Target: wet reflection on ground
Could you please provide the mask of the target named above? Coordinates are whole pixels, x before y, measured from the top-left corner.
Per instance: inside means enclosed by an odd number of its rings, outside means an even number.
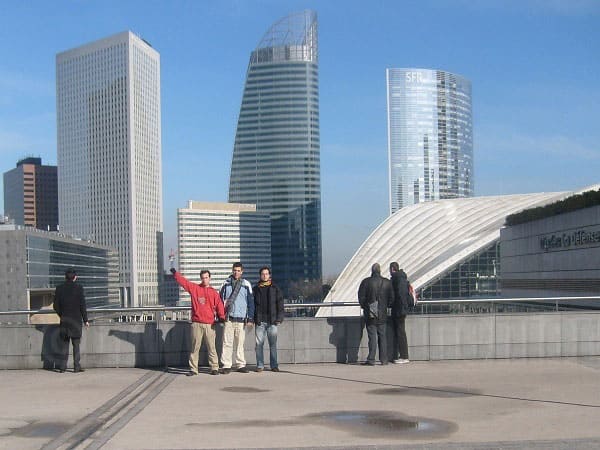
[[[437,387],[423,386],[425,387],[409,387],[387,388],[377,389],[369,391],[366,393],[378,395],[404,395],[430,397],[441,398],[447,398],[464,397],[481,395],[481,391],[452,387],[441,386]]]
[[[434,419],[408,416],[400,413],[383,411],[335,411],[315,414],[306,416],[315,420],[321,420],[324,425],[350,432],[360,437],[381,438],[438,438],[445,437],[459,429],[455,423]]]
[[[13,428],[11,427],[6,430],[1,430],[4,432],[0,432],[0,435],[5,436],[32,438],[42,438],[55,437],[60,435],[70,428],[71,424],[63,422],[33,422],[23,426]]]
[[[325,426],[354,434],[361,437],[374,438],[387,438],[418,439],[447,437],[458,429],[457,425],[451,422],[427,418],[407,416],[403,414],[389,411],[332,411],[316,413],[290,419],[268,420],[268,419],[202,423],[187,423],[188,426],[213,428],[217,427],[224,428],[286,426],[299,426],[314,425]]]
[[[242,386],[233,386],[229,387],[225,387],[221,389],[221,390],[225,392],[240,393],[256,393],[269,392],[269,390],[256,388],[252,387]]]

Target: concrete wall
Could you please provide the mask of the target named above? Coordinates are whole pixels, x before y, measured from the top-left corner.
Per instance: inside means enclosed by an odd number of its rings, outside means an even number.
[[[415,316],[407,318],[407,329],[410,359],[419,360],[579,356],[600,355],[600,312],[574,313],[554,313],[483,315],[445,315]],[[86,331],[82,340],[82,364],[86,367],[134,367],[187,366],[189,347],[189,323],[182,321],[163,321],[165,322],[94,324]],[[367,352],[367,338],[359,318],[300,318],[287,320],[279,327],[278,348],[279,362],[284,363],[355,362],[364,360]],[[0,369],[52,368],[56,359],[58,332],[58,325],[2,325],[0,329]],[[255,364],[254,343],[254,331],[248,331],[246,338],[246,358],[249,365]],[[207,365],[207,356],[203,349],[201,363]],[[266,347],[265,357],[268,361],[268,352]]]

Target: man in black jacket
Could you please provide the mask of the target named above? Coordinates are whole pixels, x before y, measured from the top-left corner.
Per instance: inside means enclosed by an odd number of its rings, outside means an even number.
[[[409,311],[408,296],[408,282],[406,273],[400,268],[397,262],[390,263],[390,270],[393,293],[392,315],[393,337],[394,346],[391,356],[393,363],[400,364],[409,362],[407,338],[405,328],[405,318]]]
[[[358,295],[360,305],[363,310],[367,330],[369,351],[367,360],[363,365],[375,365],[375,356],[378,345],[379,348],[379,358],[383,366],[388,363],[386,347],[386,337],[385,333],[387,318],[387,308],[391,305],[393,298],[391,281],[381,276],[381,269],[379,263],[372,264],[372,272],[371,276],[362,280],[359,288]]]
[[[54,310],[60,318],[60,337],[61,357],[59,371],[63,374],[66,369],[69,351],[69,339],[72,343],[73,349],[74,369],[75,373],[84,371],[80,364],[80,342],[82,334],[82,320],[88,328],[89,325],[83,287],[76,282],[77,275],[74,269],[70,268],[65,273],[65,282],[55,288]]]
[[[272,372],[279,372],[277,357],[277,326],[283,321],[284,315],[284,304],[282,292],[271,280],[271,269],[268,267],[264,267],[259,270],[260,280],[253,288],[253,295],[255,304],[254,313],[254,318],[256,337],[256,350],[257,372],[262,372],[264,369],[264,355],[263,351],[265,335],[268,337],[270,354],[270,367]]]

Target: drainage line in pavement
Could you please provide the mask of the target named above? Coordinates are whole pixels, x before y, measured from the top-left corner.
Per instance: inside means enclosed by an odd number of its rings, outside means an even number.
[[[462,392],[459,390],[448,390],[416,386],[401,385],[370,381],[349,379],[338,377],[301,373],[290,371],[282,371],[282,372],[301,376],[314,377],[335,380],[374,385],[419,390],[467,395],[520,401],[544,403],[561,405],[594,408],[600,408],[600,405],[559,401],[553,400],[535,399],[497,395],[491,394],[467,392]]]
[[[128,386],[98,408],[89,414],[64,433],[52,440],[42,447],[43,450],[55,450],[61,447],[71,449],[75,448],[88,439],[108,423],[115,419],[115,417],[136,405],[136,398],[147,396],[146,392],[151,392],[157,388],[148,389],[157,383],[165,374],[162,372],[150,371]]]

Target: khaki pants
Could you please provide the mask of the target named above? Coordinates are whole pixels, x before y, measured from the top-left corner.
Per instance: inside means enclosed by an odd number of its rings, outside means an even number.
[[[233,368],[238,369],[246,366],[244,352],[245,331],[243,322],[236,322],[226,321],[224,328],[222,358],[223,368],[228,369],[232,369],[232,357],[233,359]]]
[[[209,363],[211,370],[218,370],[219,366],[215,342],[215,326],[213,325],[195,322],[192,322],[191,333],[191,340],[192,350],[190,354],[189,361],[190,370],[195,373],[198,373],[198,363],[199,353],[203,338],[205,341],[208,353]]]

